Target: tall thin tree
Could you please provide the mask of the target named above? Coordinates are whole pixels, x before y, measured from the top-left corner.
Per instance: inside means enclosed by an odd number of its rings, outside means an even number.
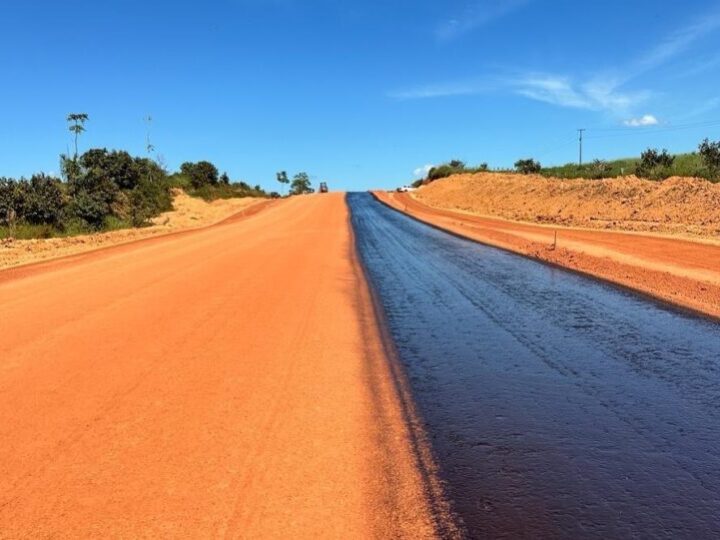
[[[70,124],[69,129],[74,135],[74,142],[75,150],[74,159],[77,160],[78,154],[78,138],[81,133],[85,132],[84,124],[89,118],[88,114],[84,113],[72,113],[67,116],[67,120]]]
[[[281,171],[276,174],[277,180],[281,185],[281,191],[284,196],[285,186],[290,183],[288,176],[286,171]]]

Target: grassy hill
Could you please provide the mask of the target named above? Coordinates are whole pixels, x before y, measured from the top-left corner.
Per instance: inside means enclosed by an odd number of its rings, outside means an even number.
[[[596,161],[580,166],[576,163],[571,163],[560,166],[548,167],[543,167],[540,173],[544,176],[568,179],[575,178],[588,178],[593,179],[610,178],[635,174],[638,165],[641,161],[639,157],[625,158],[609,161]],[[699,177],[714,180],[711,176],[710,172],[704,164],[699,154],[695,153],[675,154],[673,164],[669,167],[664,167],[651,179],[660,179],[673,176],[692,177]]]

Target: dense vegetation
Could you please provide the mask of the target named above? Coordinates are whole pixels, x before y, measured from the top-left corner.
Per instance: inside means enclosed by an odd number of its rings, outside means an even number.
[[[67,181],[41,174],[35,175],[28,180],[0,179],[0,236],[33,237],[44,237],[144,225],[151,218],[172,208],[172,200],[166,174],[158,164],[147,158],[132,157],[127,152],[102,149],[91,149],[81,156],[74,158],[62,157],[62,168]]]
[[[258,185],[253,187],[243,181],[231,182],[227,173],[220,174],[217,168],[212,163],[204,161],[194,163],[186,162],[181,165],[179,172],[170,176],[169,181],[172,187],[184,189],[189,195],[202,198],[208,201],[240,197],[265,197],[269,195]]]

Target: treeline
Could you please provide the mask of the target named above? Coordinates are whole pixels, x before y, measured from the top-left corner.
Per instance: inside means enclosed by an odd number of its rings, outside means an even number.
[[[200,197],[206,200],[212,200],[224,198],[247,197],[266,197],[274,195],[266,193],[259,185],[253,187],[242,181],[232,183],[226,172],[221,174],[215,165],[207,161],[194,162],[186,162],[181,165],[179,172],[170,176],[169,180],[172,187],[182,188],[191,196]]]
[[[521,159],[515,162],[513,169],[492,169],[496,172],[514,172],[522,174],[540,174],[547,177],[601,179],[633,174],[641,178],[656,180],[662,180],[672,176],[680,176],[704,178],[714,182],[720,181],[720,141],[715,142],[705,139],[699,144],[697,152],[685,154],[671,155],[668,151],[649,148],[643,152],[639,158],[629,158],[610,161],[597,160],[581,165],[574,163],[553,167],[543,167],[540,162],[532,158]],[[426,177],[413,183],[414,187],[456,174],[469,174],[490,171],[486,162],[477,167],[468,167],[461,160],[454,160],[431,169]]]
[[[60,160],[63,179],[38,173],[29,179],[0,178],[0,237],[30,238],[47,237],[142,226],[161,213],[172,209],[172,188],[185,188],[191,196],[197,196],[208,200],[235,197],[264,197],[269,196],[259,185],[252,187],[244,182],[232,183],[226,173],[220,174],[216,166],[206,161],[183,163],[178,173],[169,175],[163,166],[148,157],[133,157],[127,152],[95,147],[78,156],[78,137],[85,132],[88,115],[84,113],[68,114],[69,131],[73,134],[75,151],[72,157],[61,155]],[[154,150],[148,135],[147,149],[149,154]]]

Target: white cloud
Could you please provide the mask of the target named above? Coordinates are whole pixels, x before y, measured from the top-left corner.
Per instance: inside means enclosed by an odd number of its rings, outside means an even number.
[[[435,33],[437,38],[444,41],[450,40],[463,35],[513,12],[531,2],[533,0],[476,0],[467,6],[461,15],[441,23],[436,29]]]
[[[611,80],[594,79],[583,84],[575,84],[567,77],[551,75],[539,75],[535,74],[510,81],[511,85],[516,93],[525,97],[563,107],[613,112],[620,113],[645,100],[649,96],[647,92],[626,93],[618,91],[616,83]]]
[[[637,118],[628,119],[623,122],[626,126],[631,127],[641,127],[654,126],[659,124],[659,122],[655,116],[647,114],[641,117]]]
[[[472,95],[484,92],[490,89],[490,86],[479,82],[457,82],[451,83],[421,86],[414,88],[390,92],[388,94],[389,97],[400,100],[423,99],[468,95]]]
[[[434,166],[435,165],[429,164],[428,164],[421,167],[417,168],[413,171],[414,176],[418,178],[422,178],[426,177],[429,172]]]

